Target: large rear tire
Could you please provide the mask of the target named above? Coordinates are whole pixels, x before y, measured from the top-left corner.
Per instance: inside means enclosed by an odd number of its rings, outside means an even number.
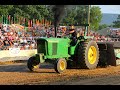
[[[33,56],[29,58],[27,64],[28,69],[31,71],[36,71],[36,68],[37,70],[40,66],[40,62],[34,59],[36,58]]]
[[[67,63],[65,59],[61,58],[59,59],[55,62],[54,68],[57,73],[61,73],[65,71],[67,67]]]
[[[99,49],[97,43],[95,41],[91,41],[87,42],[88,41],[84,42],[81,42],[79,47],[78,48],[78,57],[77,55],[78,58],[77,63],[80,65],[77,65],[81,68],[88,69],[93,69],[97,67],[99,59]]]

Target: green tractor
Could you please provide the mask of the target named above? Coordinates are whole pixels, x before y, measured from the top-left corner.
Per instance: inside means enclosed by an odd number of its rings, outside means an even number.
[[[114,50],[113,43],[106,43],[97,42],[91,39],[94,37],[87,36],[88,29],[87,31],[87,29],[88,25],[85,25],[85,31],[84,36],[79,36],[77,37],[77,41],[75,45],[71,45],[72,40],[68,37],[59,38],[55,37],[45,38],[47,37],[42,37],[37,39],[37,54],[36,54],[28,59],[27,63],[27,67],[28,67],[30,71],[34,71],[34,69],[40,67],[40,64],[46,62],[48,62],[54,64],[54,69],[57,73],[61,73],[65,71],[68,68],[75,67],[87,69],[92,69],[96,68],[99,64],[101,62],[108,63],[106,64],[112,65],[116,65],[116,56],[118,55],[118,58],[120,58],[120,55],[119,55],[114,53]],[[102,52],[106,53],[106,56],[103,57],[101,53],[104,53]],[[105,58],[108,58],[104,61],[101,61]],[[109,56],[109,61],[107,61],[108,59]],[[119,52],[117,51],[116,51],[117,53]],[[108,53],[110,54],[107,54]]]

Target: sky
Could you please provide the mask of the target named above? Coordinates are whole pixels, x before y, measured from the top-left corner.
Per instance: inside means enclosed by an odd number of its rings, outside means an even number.
[[[99,6],[101,9],[102,13],[107,13],[120,14],[120,5],[93,5],[95,6]]]

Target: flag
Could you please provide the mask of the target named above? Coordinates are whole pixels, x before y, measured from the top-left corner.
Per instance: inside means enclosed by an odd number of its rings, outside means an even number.
[[[13,24],[15,24],[15,19],[16,21],[15,16],[14,14],[13,20]]]
[[[25,18],[25,22],[24,26],[27,27],[28,27],[28,20],[29,19]]]
[[[18,24],[20,24],[20,17],[18,17]]]
[[[43,19],[43,25],[45,25],[45,19]]]
[[[49,21],[45,20],[45,26],[48,26],[48,22]]]
[[[3,16],[3,24],[6,24],[6,16]]]
[[[10,23],[13,24],[13,16]]]
[[[35,19],[33,19],[33,26],[35,23]]]
[[[22,23],[22,17],[20,17],[19,20],[20,26]]]
[[[47,26],[49,26],[49,21],[46,22]]]
[[[39,25],[41,25],[41,20],[39,20]]]
[[[36,19],[36,24],[39,25],[39,20]]]
[[[46,27],[46,20],[44,18],[44,24]]]
[[[25,26],[26,19],[24,17],[23,20],[22,24]]]
[[[51,25],[51,21],[49,21],[49,25]]]
[[[42,23],[44,26],[44,19],[42,19]]]
[[[9,14],[8,17],[8,24],[12,23],[10,21],[11,18]]]
[[[35,21],[35,24],[37,24],[37,18]]]
[[[6,19],[8,19],[6,15],[5,18],[5,23],[6,25],[8,20]]]
[[[33,27],[33,22],[34,21],[30,20],[31,27]]]
[[[0,23],[3,23],[3,14],[0,18]]]
[[[18,24],[19,23],[19,19],[17,14],[16,19],[16,23]]]
[[[28,20],[28,27],[30,27],[30,20]]]
[[[37,24],[39,25],[39,20],[37,20]]]
[[[3,20],[4,18],[2,14],[2,25],[4,21]]]

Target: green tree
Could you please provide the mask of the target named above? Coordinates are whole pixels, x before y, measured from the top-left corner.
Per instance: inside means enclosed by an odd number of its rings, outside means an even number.
[[[0,5],[0,15],[4,15],[4,16],[9,14],[9,12],[13,7],[13,5]]]
[[[75,22],[79,24],[86,24],[87,22],[87,14],[88,10],[87,6],[89,5],[77,5],[76,8],[77,15],[75,17],[76,22],[75,20]]]
[[[46,16],[47,20],[53,21],[54,19],[54,15],[52,9],[52,5],[47,5],[46,7],[48,11],[48,15],[47,18]]]
[[[13,5],[12,9],[9,9],[9,12],[7,12],[8,15],[8,13],[12,16],[14,16],[15,15],[24,17],[30,19],[34,19],[32,18],[36,19],[40,19],[38,20],[45,18],[43,17],[47,17],[49,14],[49,10],[44,6],[46,5]],[[5,4],[4,8],[6,6]]]
[[[91,6],[90,13],[90,27],[91,29],[96,31],[97,30],[99,29],[99,25],[101,21],[102,17],[102,15],[101,8],[97,6],[93,6],[92,8]]]
[[[104,29],[105,28],[109,26],[106,24],[101,24],[103,25],[99,25],[99,29],[98,30]]]
[[[36,9],[38,13],[39,12],[42,18],[47,18],[49,14],[49,12],[45,5],[36,5]]]
[[[67,24],[65,23],[70,24],[86,24],[89,22],[87,21],[88,15],[88,5],[74,5],[73,9],[74,8],[74,10],[72,9],[66,9],[67,14],[63,20],[62,24],[63,23]],[[99,28],[99,23],[100,23],[102,18],[102,14],[100,8],[96,6],[92,6],[90,9],[90,28],[93,30],[98,30]]]
[[[24,17],[28,20],[29,19],[35,19],[42,20],[43,18],[51,21],[54,21],[54,16],[53,18],[54,13],[52,11],[52,7],[55,5],[0,5],[0,17],[1,15],[8,16],[6,15],[11,15],[11,17],[15,17],[15,21],[18,17]],[[88,6],[89,5],[69,5],[69,7],[70,8],[66,9],[65,17],[61,21],[63,22],[60,22],[68,25],[69,24],[73,24],[77,23],[86,24],[87,22]],[[100,23],[101,17],[102,17],[101,12],[99,7],[93,6],[95,7],[91,7],[90,14],[91,15],[90,20],[90,25],[91,29],[97,30],[99,26],[99,21]]]
[[[63,19],[62,21],[63,25],[66,25],[75,24],[76,20],[75,22],[75,18],[77,14],[75,10],[75,8],[71,8],[73,9],[66,9],[66,15]]]
[[[120,28],[120,15],[118,15],[117,20],[113,22],[113,27]]]

